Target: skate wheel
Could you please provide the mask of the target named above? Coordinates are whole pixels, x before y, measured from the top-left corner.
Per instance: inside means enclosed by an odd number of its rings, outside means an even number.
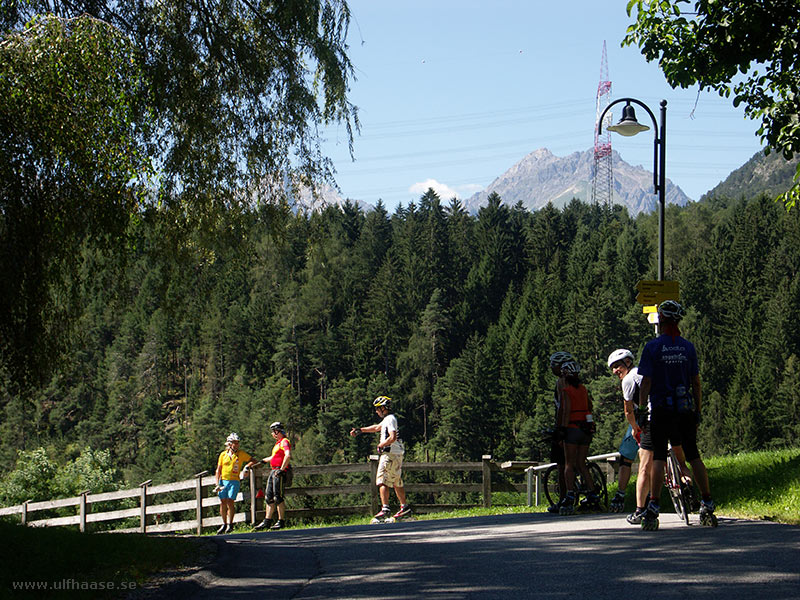
[[[397,520],[393,517],[389,517],[384,520],[385,523],[395,523],[396,521]]]
[[[708,515],[704,516],[701,520],[701,525],[712,527],[718,527],[718,520],[716,515]]]
[[[370,524],[378,524],[382,521],[376,518],[372,518],[370,522]]]

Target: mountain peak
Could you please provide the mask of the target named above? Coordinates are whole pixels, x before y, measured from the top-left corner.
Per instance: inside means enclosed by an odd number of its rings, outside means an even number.
[[[587,203],[591,201],[591,186],[594,157],[592,149],[562,157],[555,156],[548,148],[540,148],[528,154],[495,180],[484,190],[470,197],[465,203],[467,210],[474,213],[485,204],[489,193],[496,192],[502,199],[504,204],[514,205],[519,202],[530,210],[538,209],[550,203],[560,207],[577,197]],[[632,215],[655,210],[657,198],[653,191],[652,173],[641,167],[634,167],[625,162],[617,152],[612,151],[612,160],[614,181],[613,202],[626,206]],[[683,206],[691,199],[668,179],[666,185],[666,202]]]

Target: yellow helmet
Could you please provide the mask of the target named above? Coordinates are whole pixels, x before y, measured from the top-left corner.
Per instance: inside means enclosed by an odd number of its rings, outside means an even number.
[[[384,407],[388,408],[391,402],[391,398],[387,396],[378,396],[373,402],[373,406],[377,408],[378,407]]]

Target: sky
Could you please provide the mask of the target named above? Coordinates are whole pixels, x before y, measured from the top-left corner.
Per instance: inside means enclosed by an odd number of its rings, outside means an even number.
[[[758,123],[745,118],[742,108],[710,91],[698,94],[698,88],[672,90],[655,63],[647,63],[637,47],[620,47],[631,18],[627,17],[625,0],[348,0],[352,16],[348,42],[356,79],[351,85],[350,100],[358,107],[361,129],[354,141],[354,162],[349,155],[346,130],[340,126],[324,129],[324,150],[334,162],[337,182],[343,197],[375,204],[380,198],[391,214],[399,204],[406,206],[432,187],[446,202],[454,196],[465,199],[484,188],[530,152],[545,147],[559,157],[593,147],[598,85],[605,41],[612,100],[630,96],[647,104],[658,119],[660,100],[667,99],[666,176],[695,201],[759,151]],[[627,138],[612,133],[612,146],[626,162],[653,170],[653,131]],[[620,119],[622,104],[612,108],[614,123]],[[638,121],[649,124],[651,119],[639,108]]]

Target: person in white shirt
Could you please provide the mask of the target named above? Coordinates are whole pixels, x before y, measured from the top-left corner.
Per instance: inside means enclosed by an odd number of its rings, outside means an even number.
[[[411,508],[407,501],[402,479],[402,465],[404,453],[404,446],[399,434],[397,418],[391,411],[391,398],[384,396],[379,396],[372,402],[378,416],[382,419],[380,423],[368,426],[351,429],[350,435],[354,437],[363,433],[380,433],[380,440],[377,446],[380,456],[377,473],[376,483],[378,487],[382,505],[381,509],[375,516],[375,520],[384,520],[390,517],[396,519],[406,516],[411,513]],[[390,488],[393,488],[401,505],[400,510],[392,516],[389,506]]]

